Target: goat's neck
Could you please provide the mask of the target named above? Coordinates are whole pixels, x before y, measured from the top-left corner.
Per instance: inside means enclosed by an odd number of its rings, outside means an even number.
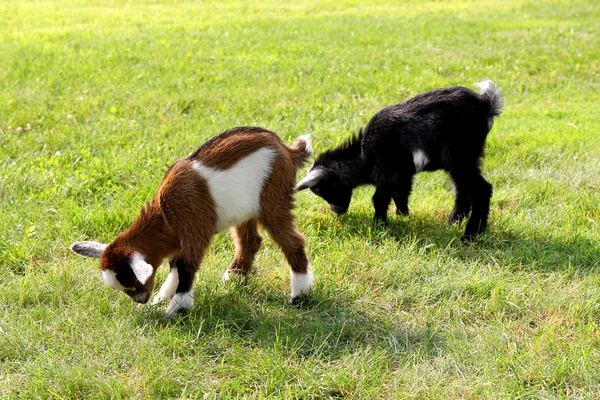
[[[145,207],[131,227],[122,235],[122,239],[127,241],[131,247],[140,251],[144,254],[146,261],[156,267],[166,258],[176,253],[179,249],[179,242],[177,237],[164,220],[163,215],[159,207],[151,203]]]
[[[360,156],[355,158],[337,162],[335,168],[337,175],[344,184],[353,188],[363,185],[371,183],[371,178],[366,167],[364,162]]]
[[[344,184],[353,188],[362,185],[371,183],[371,178],[367,167],[362,157],[361,142],[363,134],[361,130],[358,135],[351,138],[336,148],[325,153],[322,157],[329,162],[329,166],[334,170],[337,176],[341,179]]]

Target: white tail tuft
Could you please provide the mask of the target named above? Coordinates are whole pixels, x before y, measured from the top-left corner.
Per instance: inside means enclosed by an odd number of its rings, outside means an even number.
[[[503,104],[500,92],[497,86],[490,80],[486,80],[475,84],[479,89],[481,97],[490,103],[490,109],[489,113],[491,117],[495,116],[500,115]]]
[[[305,142],[305,148],[307,153],[312,156],[313,152],[312,142],[310,134],[306,134],[299,137],[298,140],[301,140]]]

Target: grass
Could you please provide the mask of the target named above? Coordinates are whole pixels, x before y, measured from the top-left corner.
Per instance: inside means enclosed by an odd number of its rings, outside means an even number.
[[[361,2],[348,0],[312,2],[202,2],[38,1],[16,0],[0,4],[0,255],[0,398],[449,398],[600,398],[600,172],[598,105],[600,101],[600,7],[594,1],[451,1]],[[288,142],[303,133],[311,133],[318,153],[359,130],[377,110],[431,88],[471,84],[490,78],[501,87],[507,104],[489,136],[484,171],[495,187],[488,234],[470,247],[458,242],[463,226],[448,226],[444,221],[453,201],[444,173],[418,175],[407,218],[394,217],[386,228],[372,224],[371,188],[357,189],[348,215],[336,218],[315,195],[298,194],[298,226],[305,236],[316,279],[312,298],[302,309],[288,306],[289,276],[282,256],[271,240],[265,240],[254,274],[246,285],[220,285],[219,278],[234,254],[227,235],[217,236],[196,283],[196,304],[188,316],[168,321],[160,308],[136,307],[127,296],[102,286],[96,262],[74,256],[67,248],[72,241],[91,239],[107,242],[129,226],[144,202],[151,198],[168,166],[220,131],[239,125],[260,125],[276,131]]]

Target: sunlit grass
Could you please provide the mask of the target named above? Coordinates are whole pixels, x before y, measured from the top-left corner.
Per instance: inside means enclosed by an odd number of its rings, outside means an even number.
[[[593,1],[573,1],[329,2],[132,2],[72,1],[13,1],[0,3],[0,276],[0,397],[15,398],[244,398],[600,398],[600,273],[600,142],[598,112],[600,101],[600,8]],[[418,175],[407,217],[391,217],[389,227],[372,223],[371,188],[357,189],[348,215],[336,217],[311,193],[298,194],[297,224],[305,236],[316,279],[310,302],[300,309],[288,306],[289,276],[283,257],[271,240],[265,240],[251,278],[246,285],[222,285],[218,279],[234,255],[228,236],[218,235],[206,257],[196,285],[196,305],[185,318],[166,320],[161,307],[137,307],[125,296],[102,286],[96,262],[71,255],[67,247],[73,240],[109,241],[132,222],[143,203],[151,198],[169,165],[194,151],[204,140],[234,125],[260,125],[277,132],[287,141],[309,132],[319,153],[360,129],[377,110],[434,87],[472,84],[490,78],[501,87],[506,104],[488,139],[484,171],[494,188],[488,234],[469,247],[458,242],[464,226],[448,226],[444,221],[452,206],[452,193],[444,173]]]

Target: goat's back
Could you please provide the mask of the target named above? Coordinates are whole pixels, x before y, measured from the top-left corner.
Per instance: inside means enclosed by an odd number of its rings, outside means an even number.
[[[461,160],[474,162],[482,156],[486,137],[491,127],[489,123],[491,108],[490,103],[472,90],[462,87],[453,87],[433,90],[418,95],[402,103],[386,107],[373,116],[365,129],[362,139],[363,154],[367,162],[388,158],[412,160],[415,153],[422,152],[429,158],[425,170],[448,169]]]
[[[157,195],[167,221],[173,226],[193,226],[199,220],[202,226],[212,226],[217,233],[231,226],[237,225],[261,214],[265,208],[276,207],[281,200],[268,192],[275,191],[281,192],[291,198],[294,189],[296,166],[290,150],[275,133],[262,128],[241,127],[228,130],[207,141],[188,157],[177,162],[167,172]]]

